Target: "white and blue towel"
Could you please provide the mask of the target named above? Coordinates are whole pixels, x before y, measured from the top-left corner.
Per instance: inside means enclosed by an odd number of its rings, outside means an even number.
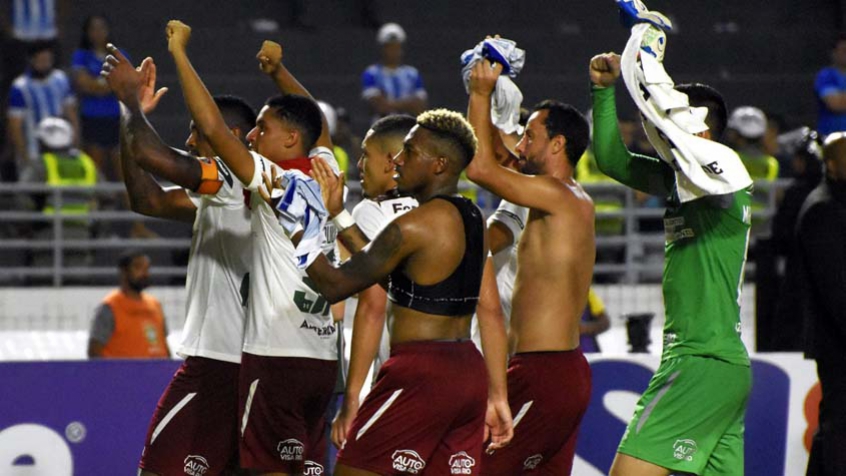
[[[279,213],[279,222],[286,232],[290,236],[300,229],[304,231],[302,238],[296,247],[294,257],[296,264],[299,268],[304,269],[311,265],[321,252],[325,239],[324,229],[327,223],[328,213],[323,202],[319,184],[309,176],[298,170],[286,170],[282,175],[282,195],[276,207]]]
[[[736,152],[716,141],[709,140],[695,135],[709,129],[705,122],[708,109],[690,107],[688,96],[674,89],[674,83],[663,67],[662,62],[666,47],[666,36],[664,32],[650,23],[637,23],[631,29],[631,36],[621,57],[622,75],[626,86],[635,103],[645,118],[644,126],[648,139],[663,160],[674,167],[680,201],[684,203],[708,195],[718,195],[736,192],[751,185],[752,181]]]
[[[503,72],[498,80],[492,98],[492,121],[495,126],[506,133],[522,133],[522,128],[519,124],[520,110],[523,98],[522,93],[513,81],[521,71],[525,63],[525,51],[517,47],[513,40],[501,39],[487,39],[461,54],[462,76],[466,90],[469,94],[469,77],[475,63],[483,59],[503,64]]]

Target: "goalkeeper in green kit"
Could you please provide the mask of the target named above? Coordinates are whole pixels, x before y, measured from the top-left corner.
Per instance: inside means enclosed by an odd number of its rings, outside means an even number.
[[[665,262],[662,284],[666,315],[661,363],[640,400],[620,444],[610,475],[615,476],[658,476],[679,473],[702,475],[743,475],[744,416],[751,387],[751,372],[748,354],[740,336],[740,297],[750,229],[752,181],[735,152],[717,142],[726,124],[726,107],[721,96],[712,88],[699,84],[675,86],[662,64],[667,42],[664,31],[671,28],[670,22],[660,13],[647,11],[638,0],[617,0],[622,20],[632,27],[632,35],[622,56],[611,53],[597,55],[590,61],[594,128],[593,147],[600,171],[629,187],[668,199],[665,217]],[[616,112],[614,83],[620,75],[641,113],[644,128],[659,157],[655,158],[629,153],[621,139]]]

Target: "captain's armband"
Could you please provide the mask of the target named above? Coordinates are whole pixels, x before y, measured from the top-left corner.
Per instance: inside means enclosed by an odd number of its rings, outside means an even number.
[[[199,185],[196,190],[196,193],[206,195],[214,195],[219,191],[223,183],[219,176],[219,170],[217,161],[209,158],[199,158],[198,161],[201,167],[201,180]]]

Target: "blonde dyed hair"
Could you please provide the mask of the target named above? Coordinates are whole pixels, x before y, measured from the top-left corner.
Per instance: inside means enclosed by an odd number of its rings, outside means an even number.
[[[477,149],[477,139],[472,125],[459,113],[445,109],[435,109],[420,114],[417,118],[417,125],[433,133],[438,138],[447,143],[448,147],[461,154],[460,158],[465,166],[470,163]]]

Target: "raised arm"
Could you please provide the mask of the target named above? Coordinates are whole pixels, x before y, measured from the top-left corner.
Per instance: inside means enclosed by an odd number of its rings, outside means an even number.
[[[491,121],[491,95],[503,66],[484,60],[476,63],[470,77],[470,95],[468,113],[468,119],[476,132],[478,143],[476,154],[466,171],[468,178],[506,200],[525,207],[551,212],[559,208],[566,195],[566,189],[553,177],[525,175],[502,166],[497,162],[494,138],[496,131]]]
[[[247,147],[235,136],[230,131],[219,109],[188,58],[186,49],[191,33],[190,27],[179,21],[171,20],[167,26],[168,47],[175,63],[184,98],[196,126],[208,139],[212,147],[233,173],[245,186],[252,182],[255,171],[255,162]]]
[[[616,108],[614,83],[620,75],[620,57],[612,52],[594,56],[590,64],[590,76],[592,83],[593,123],[593,150],[599,169],[605,174],[623,184],[642,192],[663,197],[668,196],[673,188],[674,178],[672,170],[669,165],[656,158],[631,153],[626,147],[620,133]]]
[[[272,79],[282,94],[294,94],[308,97],[314,99],[307,89],[300,83],[286,67],[282,61],[283,55],[282,47],[277,43],[270,41],[264,41],[261,49],[256,57],[259,61],[260,69]],[[333,146],[326,117],[322,114],[322,132],[316,143],[317,147],[325,147],[332,150]]]

